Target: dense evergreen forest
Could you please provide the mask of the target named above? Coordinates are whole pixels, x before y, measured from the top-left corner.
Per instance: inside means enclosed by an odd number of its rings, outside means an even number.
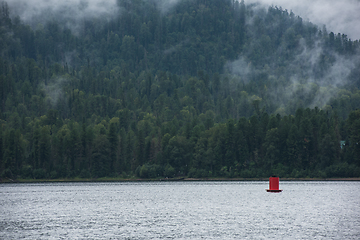
[[[187,176],[192,177],[267,177],[275,174],[281,177],[360,177],[360,41],[350,39],[344,34],[336,34],[304,20],[290,11],[274,6],[268,8],[232,0],[184,0],[165,11],[153,0],[117,0],[117,14],[106,19],[96,17],[84,19],[75,30],[60,16],[31,26],[11,14],[12,10],[5,1],[0,3],[0,178],[16,179],[128,177],[154,178]]]

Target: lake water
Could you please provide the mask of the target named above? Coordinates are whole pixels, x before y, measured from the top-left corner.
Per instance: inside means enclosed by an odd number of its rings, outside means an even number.
[[[268,182],[157,182],[95,183],[50,183],[28,184],[0,184],[0,239],[199,239],[360,239],[360,182],[280,182],[280,189],[284,189],[282,193],[267,193]]]

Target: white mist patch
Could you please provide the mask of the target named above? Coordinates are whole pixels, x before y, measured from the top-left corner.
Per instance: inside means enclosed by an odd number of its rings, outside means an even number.
[[[289,65],[290,68],[294,69],[294,73],[291,77],[292,84],[288,87],[285,99],[290,100],[296,97],[299,88],[306,95],[315,93],[311,90],[318,88],[311,104],[306,106],[312,108],[316,106],[322,107],[328,103],[332,97],[336,96],[339,89],[348,83],[348,77],[355,68],[360,59],[360,57],[356,55],[346,57],[342,56],[335,52],[331,53],[333,60],[321,77],[316,77],[315,74],[324,51],[322,42],[317,42],[314,48],[307,49],[302,39],[300,42],[300,46],[303,50]],[[301,71],[302,78],[298,76],[299,71]]]
[[[340,1],[336,0],[304,0],[300,1],[290,0],[246,0],[244,4],[256,3],[265,4],[263,5],[282,7],[283,10],[287,9],[290,13],[291,9],[295,15],[298,15],[304,19],[309,21],[321,27],[325,25],[329,32],[340,33],[345,34],[353,40],[360,39],[360,0],[344,0]]]
[[[119,13],[125,9],[120,9],[119,4],[119,0],[12,0],[7,2],[10,9],[11,17],[19,16],[21,20],[30,25],[35,30],[38,24],[45,24],[49,21],[53,20],[61,24],[60,25],[72,30],[75,35],[80,35],[85,20],[92,20],[99,21],[97,19],[109,21],[118,15]],[[162,14],[165,14],[172,10],[182,0],[145,0],[143,1],[152,2],[157,7]]]
[[[154,0],[154,2],[159,9],[161,13],[165,14],[175,7],[180,1],[181,0]]]
[[[77,32],[80,26],[84,20],[88,20],[93,18],[110,19],[118,12],[117,0],[40,0],[12,0],[7,2],[10,8],[10,13],[12,17],[19,15],[20,19],[34,28],[40,23],[44,25],[47,21],[55,20],[75,32]]]
[[[298,49],[298,54],[289,62],[287,62],[286,70],[283,76],[268,76],[274,80],[270,80],[278,83],[273,85],[269,94],[273,102],[278,106],[284,106],[302,96],[304,101],[302,107],[306,107],[313,108],[317,106],[321,108],[328,104],[331,98],[335,97],[342,87],[348,84],[350,74],[356,69],[360,61],[360,55],[351,55],[343,56],[334,51],[326,55],[327,61],[323,66],[321,66],[324,53],[330,50],[325,50],[324,42],[321,39],[314,43],[314,47],[308,48],[304,39],[300,39]],[[263,70],[254,68],[244,56],[239,56],[238,60],[226,63],[225,68],[229,73],[242,77],[240,79],[245,79],[252,74]],[[320,68],[325,68],[322,72],[318,72]],[[287,75],[287,79],[283,78]],[[272,63],[268,62],[269,66]]]
[[[62,77],[58,77],[56,78],[51,80],[51,82],[47,85],[42,85],[42,87],[48,99],[51,103],[54,107],[55,106],[63,94],[63,85],[67,83],[69,80],[69,79]]]
[[[332,51],[330,55],[333,59],[333,61],[330,65],[326,71],[325,75],[320,78],[315,79],[314,73],[319,66],[320,59],[324,51],[323,46],[324,44],[319,41],[315,42],[315,47],[311,48],[310,49],[306,47],[304,39],[300,39],[300,47],[304,50],[296,56],[294,61],[289,65],[296,66],[303,65],[307,71],[306,73],[311,81],[316,83],[322,86],[328,86],[341,87],[347,84],[347,79],[353,69],[355,69],[356,65],[359,61],[360,57],[356,55],[351,55],[346,57],[339,54],[334,51]]]
[[[335,57],[335,61],[332,65],[327,73],[324,77],[323,79],[326,82],[322,82],[322,86],[330,83],[330,85],[338,87],[342,87],[346,82],[347,84],[347,79],[351,72],[356,67],[355,63],[360,61],[355,57],[351,58],[346,58],[336,54]]]
[[[330,99],[336,96],[339,91],[341,87],[348,83],[348,77],[352,71],[356,67],[355,63],[360,61],[357,57],[346,58],[337,54],[334,54],[335,60],[326,73],[322,78],[317,81],[317,83],[320,87],[313,102],[310,106],[312,108],[316,106],[322,107],[329,103]],[[326,87],[326,90],[323,88]]]
[[[172,46],[165,50],[163,52],[164,55],[167,55],[177,51],[182,48],[183,45],[187,44],[190,40],[189,39],[185,39],[187,40],[184,40],[174,46]]]
[[[240,56],[240,58],[232,62],[227,62],[225,66],[225,69],[235,75],[240,76],[243,80],[247,78],[246,77],[251,71],[251,64],[247,62],[243,56]]]

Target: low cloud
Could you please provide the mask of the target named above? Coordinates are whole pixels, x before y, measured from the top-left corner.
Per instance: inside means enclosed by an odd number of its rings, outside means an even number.
[[[243,56],[240,56],[240,58],[232,62],[227,62],[225,66],[226,71],[241,77],[242,81],[247,81],[247,77],[252,70],[251,68],[251,64],[247,62]]]
[[[343,87],[349,84],[349,76],[356,68],[360,62],[360,56],[356,55],[341,55],[334,51],[328,53],[326,62],[322,63],[323,55],[325,51],[323,42],[319,41],[314,44],[314,47],[308,48],[304,39],[300,39],[297,54],[291,61],[288,61],[284,71],[279,75],[272,71],[268,68],[264,70],[264,68],[257,69],[248,61],[244,55],[240,56],[237,60],[226,64],[225,69],[230,73],[239,76],[241,80],[247,82],[247,79],[251,79],[252,75],[265,71],[269,76],[269,82],[271,86],[267,93],[270,97],[273,103],[277,106],[286,106],[290,103],[300,98],[303,102],[298,106],[314,108],[316,106],[321,108],[328,104],[331,98],[335,97],[339,90]],[[271,62],[267,62],[267,66],[271,66]]]
[[[296,16],[297,15],[321,27],[325,25],[328,31],[331,32],[345,34],[353,40],[360,39],[360,16],[360,0],[344,0],[340,1],[336,0],[304,0],[300,1],[292,0],[246,0],[244,4],[259,3],[269,6],[274,6],[281,7],[288,10],[290,12],[292,10]]]
[[[70,80],[68,79],[63,77],[59,77],[55,79],[52,79],[50,83],[46,85],[43,85],[42,87],[48,99],[52,105],[52,106],[56,106],[59,100],[63,98],[63,88],[65,84]]]
[[[170,54],[177,51],[183,47],[183,45],[187,44],[187,43],[191,40],[188,39],[184,40],[174,46],[172,46],[163,51],[163,54],[166,55]]]
[[[61,18],[66,20],[69,27],[77,26],[81,20],[97,17],[104,19],[113,17],[118,11],[118,0],[64,0],[60,1],[56,0],[12,0],[7,2],[13,14],[11,15],[19,15],[22,20],[36,28],[36,23],[44,23],[44,20],[55,19]],[[301,1],[289,0],[246,0],[244,4],[259,3],[265,6],[278,6],[293,12],[303,18],[321,27],[325,24],[329,32],[342,33],[346,35],[353,40],[360,39],[360,23],[360,0],[345,0],[341,1],[333,0],[305,0]],[[159,9],[163,13],[167,13],[177,5],[182,0],[146,0],[153,2]]]
[[[118,11],[117,0],[60,0],[62,1],[54,0],[12,0],[8,2],[10,8],[12,17],[19,16],[21,20],[33,27],[35,29],[38,23],[43,24],[49,21],[54,20],[64,25],[76,33],[81,27],[84,20],[88,20],[94,18],[100,18],[103,20],[108,20],[115,16]]]
[[[167,13],[177,5],[180,1],[181,0],[154,0],[154,1],[156,5],[163,14]]]
[[[292,53],[295,54],[291,61],[287,61],[286,66],[282,72],[271,71],[272,67],[277,68],[274,64],[268,57],[264,56],[263,60],[264,64],[258,67],[252,66],[248,57],[251,56],[251,52],[245,52],[235,61],[229,62],[225,65],[225,69],[230,73],[241,77],[242,81],[249,79],[257,73],[265,72],[269,74],[269,84],[273,86],[268,89],[268,94],[276,106],[286,106],[300,98],[302,102],[299,106],[312,108],[316,106],[323,107],[328,104],[331,98],[336,96],[339,89],[349,84],[349,77],[360,63],[360,56],[356,55],[342,55],[334,51],[329,51],[325,46],[323,41],[320,37],[311,47],[305,43],[305,39],[299,39],[297,49]],[[264,15],[268,6],[276,6],[289,11],[293,11],[295,15],[299,15],[303,20],[311,22],[318,25],[322,30],[322,25],[326,25],[328,33],[332,31],[336,34],[337,32],[344,33],[353,39],[360,37],[360,28],[355,29],[354,26],[360,26],[360,1],[346,0],[341,2],[318,0],[311,1],[307,0],[302,1],[270,0],[247,0],[246,5],[257,2],[261,4],[254,8],[256,14]],[[276,59],[276,55],[280,55],[284,47],[280,46],[277,51],[270,59]],[[250,19],[248,23],[249,25],[253,24]],[[253,48],[249,48],[248,51],[253,51]]]

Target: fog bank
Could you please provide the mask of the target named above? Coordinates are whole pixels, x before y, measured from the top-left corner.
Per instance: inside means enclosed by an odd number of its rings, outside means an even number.
[[[19,16],[21,20],[28,24],[35,29],[38,24],[44,24],[49,21],[55,20],[71,30],[76,34],[83,23],[86,20],[97,18],[104,20],[110,20],[118,11],[117,0],[60,0],[62,1],[54,0],[12,0],[7,2],[11,11],[11,17]]]
[[[290,12],[292,10],[296,16],[297,15],[321,27],[325,25],[328,31],[331,32],[345,34],[353,40],[360,39],[360,0],[344,0],[340,1],[334,0],[304,0],[300,1],[292,0],[245,0],[245,4],[256,3],[260,3],[269,6],[277,6],[286,9]]]

